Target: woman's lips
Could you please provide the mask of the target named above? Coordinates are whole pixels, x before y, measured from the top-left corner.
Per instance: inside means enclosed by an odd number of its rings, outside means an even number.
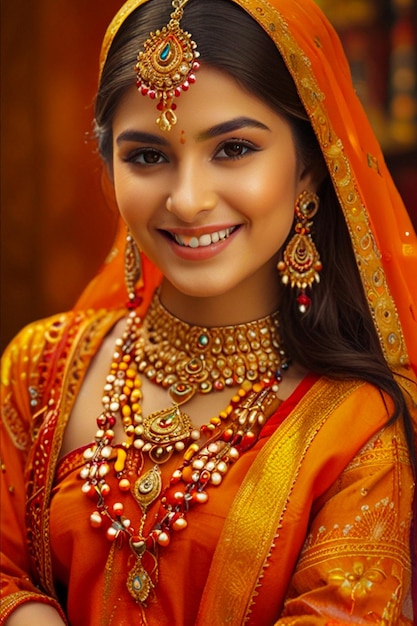
[[[186,260],[204,260],[216,255],[226,247],[234,236],[240,230],[240,225],[215,229],[199,234],[198,233],[182,232],[168,230],[164,230],[172,249],[177,256]]]

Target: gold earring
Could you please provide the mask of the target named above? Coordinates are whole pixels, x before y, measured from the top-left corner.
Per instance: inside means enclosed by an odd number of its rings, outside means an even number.
[[[124,258],[124,266],[125,282],[128,295],[128,300],[127,307],[130,309],[136,308],[140,304],[140,300],[136,292],[136,285],[142,273],[140,252],[136,243],[129,231],[126,236],[126,240]]]
[[[319,272],[323,269],[319,254],[312,239],[311,233],[312,219],[319,209],[319,197],[312,191],[302,191],[296,199],[295,210],[296,223],[294,228],[295,234],[288,243],[283,253],[283,257],[277,266],[283,284],[298,288],[300,292],[297,298],[298,307],[301,313],[305,313],[311,305],[311,299],[306,293],[306,289],[311,287],[314,282],[320,282]]]

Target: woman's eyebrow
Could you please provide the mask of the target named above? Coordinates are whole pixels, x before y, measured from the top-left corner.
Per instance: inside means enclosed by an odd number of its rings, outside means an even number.
[[[202,141],[219,136],[226,133],[236,131],[245,128],[259,128],[265,130],[270,131],[270,128],[258,120],[251,118],[242,116],[242,117],[235,118],[215,125],[205,131],[202,132],[197,135],[197,140]]]
[[[125,141],[130,142],[144,143],[164,146],[168,145],[168,141],[164,138],[159,135],[143,131],[135,130],[126,130],[121,132],[116,139],[116,143],[119,144]]]

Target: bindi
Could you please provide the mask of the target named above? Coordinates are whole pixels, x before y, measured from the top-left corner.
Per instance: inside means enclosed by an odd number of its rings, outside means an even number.
[[[180,142],[183,146],[186,143],[185,132],[184,130],[181,130],[180,135]]]

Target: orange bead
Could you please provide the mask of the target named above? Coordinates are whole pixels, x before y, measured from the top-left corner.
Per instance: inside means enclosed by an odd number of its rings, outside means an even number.
[[[125,492],[129,491],[131,484],[130,486],[130,481],[126,478],[122,478],[119,482],[119,487],[121,491]]]

